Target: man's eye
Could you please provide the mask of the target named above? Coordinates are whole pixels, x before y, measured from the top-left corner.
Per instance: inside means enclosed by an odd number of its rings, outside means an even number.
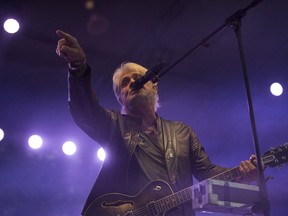
[[[133,74],[132,78],[135,80],[137,80],[141,78],[143,76],[140,74]]]
[[[124,78],[121,83],[121,86],[122,88],[127,86],[129,84],[130,80],[130,78]]]

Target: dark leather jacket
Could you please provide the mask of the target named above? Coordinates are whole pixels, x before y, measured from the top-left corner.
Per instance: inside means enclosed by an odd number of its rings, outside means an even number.
[[[128,183],[131,170],[131,159],[134,150],[138,142],[141,124],[140,120],[120,113],[116,111],[107,110],[101,107],[91,87],[91,68],[87,66],[85,73],[80,76],[76,76],[70,73],[69,76],[69,107],[75,121],[83,131],[93,139],[103,146],[107,154],[105,161],[98,177],[90,193],[83,209],[83,213],[91,202],[99,196],[109,192],[130,193]],[[193,185],[193,176],[200,181],[213,176],[222,172],[226,169],[213,164],[209,159],[194,132],[190,127],[180,122],[165,120],[159,117],[156,122],[159,122],[162,128],[165,159],[170,184],[174,190],[179,190]],[[190,204],[182,211],[184,215],[192,215],[192,209]]]

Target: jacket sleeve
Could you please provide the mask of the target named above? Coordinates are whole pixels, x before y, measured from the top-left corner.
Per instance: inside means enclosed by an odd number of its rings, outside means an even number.
[[[104,146],[109,140],[112,134],[114,124],[117,116],[114,112],[107,110],[100,106],[99,102],[92,88],[91,79],[91,69],[89,65],[87,65],[84,71],[80,75],[75,74],[70,71],[68,75],[68,102],[69,108],[74,120],[79,127],[89,136],[93,139],[100,144]]]
[[[192,163],[193,174],[197,180],[201,181],[207,179],[207,178],[211,178],[216,175],[226,171],[230,168],[225,168],[215,164],[211,161],[206,153],[204,148],[200,143],[195,133],[191,128],[190,131],[190,147]]]

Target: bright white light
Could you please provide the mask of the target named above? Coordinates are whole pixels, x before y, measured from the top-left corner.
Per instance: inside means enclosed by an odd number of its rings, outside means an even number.
[[[77,149],[75,144],[71,141],[69,141],[65,142],[62,146],[62,151],[67,155],[71,155],[75,154],[76,150]]]
[[[270,92],[275,96],[280,96],[283,92],[283,88],[281,84],[276,82],[274,83],[270,86]]]
[[[0,141],[3,140],[4,136],[4,132],[0,127]]]
[[[42,146],[43,142],[42,138],[38,135],[32,135],[28,140],[28,142],[29,146],[33,149],[38,149]]]
[[[98,158],[102,161],[104,161],[106,156],[105,150],[101,147],[97,152],[97,154]]]
[[[3,28],[4,26],[5,31],[11,34],[13,34],[17,32],[19,30],[20,26],[17,20],[13,19],[7,19],[4,23]]]

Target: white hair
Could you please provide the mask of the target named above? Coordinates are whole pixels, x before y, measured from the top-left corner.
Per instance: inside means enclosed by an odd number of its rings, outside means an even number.
[[[122,112],[124,112],[124,108],[122,104],[119,99],[120,90],[120,78],[122,74],[130,72],[136,72],[142,75],[144,75],[148,69],[138,64],[131,62],[124,62],[126,63],[122,63],[119,68],[116,69],[113,75],[113,87],[114,93],[118,101],[122,107]],[[155,94],[155,102],[154,107],[155,113],[160,106],[159,103],[159,98],[158,94],[159,93]],[[153,83],[154,86],[157,86],[157,83]]]

